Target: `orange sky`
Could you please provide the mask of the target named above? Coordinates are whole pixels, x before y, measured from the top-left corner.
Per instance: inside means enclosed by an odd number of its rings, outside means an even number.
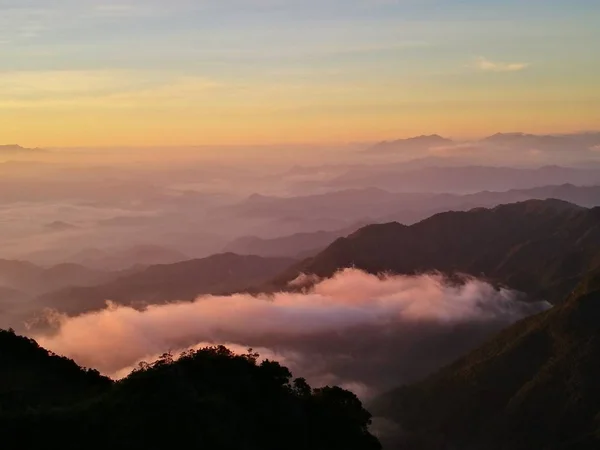
[[[511,131],[546,133],[600,129],[600,83],[596,82],[600,66],[600,9],[583,0],[575,0],[567,7],[556,0],[524,2],[513,0],[490,2],[435,0],[423,3],[396,1],[371,4],[358,0],[343,3],[339,0],[288,0],[267,5],[243,0],[225,0],[216,4],[178,0],[168,3],[149,0],[142,5],[108,7],[101,0],[44,2],[36,0],[25,3],[9,0],[0,7],[0,143],[17,143],[28,146],[77,146],[246,144],[373,141],[434,133],[461,138]]]

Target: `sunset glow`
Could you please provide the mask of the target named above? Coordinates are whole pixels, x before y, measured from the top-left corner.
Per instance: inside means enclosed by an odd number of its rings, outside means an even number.
[[[357,0],[260,0],[107,2],[100,0],[16,0],[0,1],[0,141],[31,146],[74,146],[240,144],[373,141],[435,132],[460,138],[479,136],[496,131],[569,132],[600,128],[600,84],[597,80],[600,67],[600,3],[587,0],[551,1]]]

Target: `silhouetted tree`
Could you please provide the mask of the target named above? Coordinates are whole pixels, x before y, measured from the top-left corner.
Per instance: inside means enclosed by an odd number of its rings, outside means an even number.
[[[0,365],[0,422],[2,426],[3,448],[34,448],[44,446],[67,449],[94,449],[123,448],[134,449],[173,448],[198,448],[216,450],[327,450],[376,450],[380,448],[378,441],[368,432],[370,417],[354,394],[338,388],[313,389],[302,379],[293,380],[290,371],[276,362],[267,360],[258,363],[259,356],[250,349],[247,354],[237,355],[222,345],[184,352],[176,359],[168,352],[152,363],[143,363],[123,381],[113,382],[94,371],[81,369],[72,361],[52,355],[34,342],[7,332],[0,332],[0,359],[13,363]]]

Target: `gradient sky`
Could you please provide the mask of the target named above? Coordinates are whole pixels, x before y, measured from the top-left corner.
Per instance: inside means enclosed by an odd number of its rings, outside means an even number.
[[[471,137],[499,131],[560,132],[600,129],[600,0],[131,0],[127,2],[96,0],[0,0],[0,143],[18,143],[31,146],[238,144],[242,143],[343,142],[387,139],[434,132],[457,137]]]

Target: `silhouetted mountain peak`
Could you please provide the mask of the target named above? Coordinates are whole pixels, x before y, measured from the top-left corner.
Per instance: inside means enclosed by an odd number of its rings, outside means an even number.
[[[45,225],[45,229],[49,231],[57,231],[55,232],[74,230],[72,229],[77,229],[78,227],[72,224],[62,221],[55,221]]]
[[[281,288],[302,273],[327,277],[344,268],[353,267],[373,273],[387,272],[405,274],[438,271],[450,274],[462,273],[486,277],[536,297],[554,301],[561,301],[583,274],[600,263],[596,257],[596,252],[600,253],[600,213],[561,200],[550,199],[529,201],[499,206],[491,209],[479,208],[463,212],[443,212],[410,226],[392,223],[364,227],[346,238],[340,238],[319,254],[287,272],[275,281]]]
[[[506,133],[498,132],[500,133],[496,133],[491,136],[490,136],[485,139],[506,138],[517,138],[525,136],[531,136],[531,134],[529,134],[522,132],[504,132]]]
[[[274,198],[272,197],[263,195],[258,193],[253,193],[255,194],[252,194],[246,198],[245,202],[258,203],[272,200]]]
[[[500,214],[507,213],[527,214],[558,213],[578,211],[583,211],[587,209],[578,205],[563,200],[552,198],[546,199],[533,199],[515,203],[496,206],[492,210]]]
[[[366,238],[370,236],[383,236],[395,233],[407,228],[407,226],[396,222],[388,222],[390,223],[378,224],[372,224],[361,228],[347,237],[348,240],[359,239]]]
[[[106,270],[124,270],[140,264],[146,266],[160,264],[167,264],[179,261],[189,260],[188,256],[179,251],[153,244],[139,244],[128,248],[111,250],[92,248],[83,250],[75,254],[68,259],[73,262],[81,264],[95,269]]]
[[[433,134],[431,135],[424,135],[389,141],[383,141],[375,145],[367,150],[371,152],[394,151],[411,150],[426,149],[444,145],[449,145],[454,142],[437,134]]]
[[[0,154],[7,153],[11,154],[13,153],[17,153],[38,152],[42,150],[38,148],[27,148],[17,144],[6,144],[4,145],[0,145]]]
[[[191,301],[199,296],[207,294],[224,294],[243,291],[262,284],[276,276],[297,261],[290,258],[267,258],[250,255],[238,255],[230,252],[210,256],[206,258],[181,261],[175,263],[153,265],[111,281],[91,287],[65,288],[39,296],[37,303],[71,315],[104,308],[107,298],[118,304],[141,306],[179,301]]]

